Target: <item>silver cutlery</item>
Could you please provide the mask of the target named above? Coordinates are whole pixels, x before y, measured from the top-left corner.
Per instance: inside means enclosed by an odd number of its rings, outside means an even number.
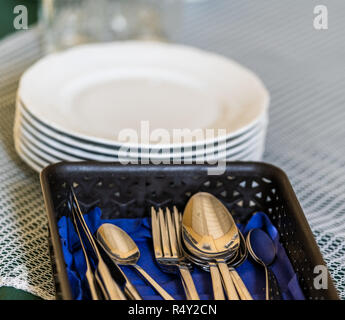
[[[227,260],[227,264],[229,268],[230,274],[234,283],[239,296],[241,300],[253,300],[250,294],[242,280],[235,269],[245,261],[247,257],[247,250],[245,240],[241,232],[239,232],[241,239],[240,249],[236,255],[229,260]],[[183,245],[183,249],[186,255],[193,263],[201,268],[206,271],[211,272],[210,266],[216,269],[216,274],[219,278],[218,282],[216,282],[222,295],[214,299],[219,300],[224,300],[225,298],[223,291],[221,275],[220,274],[217,265],[211,261],[206,261],[190,254],[187,249]],[[212,272],[211,275],[212,278]]]
[[[72,214],[72,220],[74,227],[76,231],[81,244],[82,249],[87,268],[86,269],[85,276],[88,283],[92,300],[100,300],[101,298],[98,291],[99,290],[94,273],[92,269],[90,261],[83,241],[78,227],[76,219],[74,214]]]
[[[70,207],[72,215],[77,227],[78,235],[81,235],[78,227],[78,223],[79,223],[84,234],[89,243],[92,250],[96,259],[95,278],[98,285],[103,295],[106,300],[126,300],[125,296],[120,288],[113,278],[99,251],[96,243],[85,221],[75,194],[73,188],[71,188],[71,192],[69,202]],[[80,240],[82,244],[82,236],[80,236]],[[95,289],[90,288],[91,293]],[[92,281],[92,276],[88,278]],[[89,277],[90,270],[88,275]],[[85,252],[86,255],[86,249]]]
[[[240,266],[246,259],[248,255],[248,252],[246,242],[243,235],[239,229],[239,233],[241,240],[241,245],[237,255],[235,258],[227,262],[227,263],[229,267],[230,274],[235,285],[237,291],[241,300],[253,300],[253,299],[246,286],[237,272],[235,268],[236,267]]]
[[[235,269],[246,259],[248,251],[255,260],[265,267],[266,277],[266,296],[269,300],[269,291],[271,299],[280,299],[281,297],[274,274],[269,269],[276,256],[275,246],[271,239],[262,231],[264,235],[257,229],[250,231],[246,241],[237,227],[231,215],[219,200],[210,194],[201,192],[196,194],[189,200],[182,216],[175,207],[172,213],[167,207],[164,213],[162,209],[157,211],[152,207],[151,211],[152,233],[155,258],[165,272],[179,273],[188,300],[200,300],[190,271],[192,263],[210,272],[211,276],[214,296],[216,300],[225,300],[224,290],[228,299],[233,300],[253,300],[245,285]],[[92,235],[85,221],[75,194],[72,188],[69,202],[74,226],[80,240],[87,267],[85,275],[89,286],[92,299],[97,300],[104,298],[108,300],[125,300],[126,297],[119,286],[124,284],[124,291],[128,298],[136,300],[142,300],[141,296],[125,275],[118,265],[132,265],[165,300],[174,300],[147,272],[137,265],[140,254],[139,248],[126,232],[113,224],[103,224],[97,231],[97,241]],[[83,237],[87,240],[96,260],[94,265],[90,262]],[[113,262],[122,277],[118,283],[113,279],[119,280],[116,273],[115,279],[108,269]],[[262,245],[256,245],[259,237]],[[267,246],[270,250],[266,251],[262,248]],[[107,258],[105,262],[102,257]],[[270,287],[269,282],[273,283]]]
[[[248,300],[252,300],[252,298],[240,277],[232,265],[231,261],[235,259],[239,254],[239,250],[241,245],[241,235],[231,215],[219,200],[209,193],[200,192],[191,197],[186,206],[183,217],[182,226],[182,238],[187,251],[189,251],[189,257],[196,261],[202,260],[206,262],[211,273],[215,299],[224,299],[224,295],[220,287],[219,278],[221,278],[228,299],[235,300],[243,299]],[[218,272],[216,266],[220,272],[220,277]]]
[[[259,229],[253,229],[249,231],[246,239],[248,250],[250,254],[255,261],[260,264],[265,268],[266,282],[266,300],[281,300],[282,298],[278,283],[276,278],[273,272],[270,267],[276,258],[276,249],[275,245],[272,240],[263,230]]]
[[[193,279],[190,272],[191,264],[184,256],[181,246],[181,216],[175,207],[172,213],[167,207],[165,213],[160,209],[158,210],[158,214],[152,206],[151,213],[152,231],[154,251],[156,261],[161,265],[163,270],[167,272],[179,273],[185,292],[187,300],[199,300],[199,296],[195,287]]]
[[[140,253],[139,249],[136,244],[128,234],[123,230],[117,226],[112,224],[106,223],[100,226],[97,231],[97,239],[101,244],[104,249],[108,254],[117,264],[122,265],[129,265],[134,267],[146,280],[165,300],[174,300],[174,298],[161,287],[144,269],[140,267],[137,263],[140,257]]]
[[[182,242],[182,249],[185,256],[189,260],[196,265],[200,267],[204,270],[210,272],[211,276],[212,284],[214,299],[217,300],[225,300],[225,297],[223,289],[222,278],[216,263],[211,260],[209,261],[204,260],[206,259],[201,259],[191,254],[189,250],[187,250],[183,241]]]
[[[225,259],[234,255],[240,244],[240,239],[237,230],[232,218],[217,199],[209,194],[200,192],[192,196],[188,202],[184,211],[182,223],[182,238],[187,249],[194,255],[206,261],[211,261],[210,269],[213,282],[216,269],[213,264],[214,262],[219,269],[227,297],[232,300],[239,300],[237,292],[235,288]],[[215,299],[222,296],[219,292],[215,291],[219,287],[219,283],[214,289],[214,293]]]
[[[99,241],[97,239],[97,244],[99,245],[99,249],[102,256],[111,273],[112,276],[117,283],[123,291],[128,300],[143,300],[142,296],[139,293],[136,288],[131,282],[118,265],[105,250]]]

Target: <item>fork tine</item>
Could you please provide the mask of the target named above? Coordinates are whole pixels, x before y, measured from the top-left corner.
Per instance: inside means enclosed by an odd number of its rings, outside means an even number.
[[[181,219],[180,221],[181,216],[176,207],[174,205],[173,210],[173,216],[175,228],[177,243],[178,253],[180,257],[182,255],[181,246]]]
[[[177,243],[175,227],[174,222],[172,219],[172,215],[169,209],[170,208],[166,208],[166,213],[167,227],[169,236],[169,240],[170,244],[171,252],[173,258],[178,258]]]
[[[169,240],[169,235],[168,233],[166,220],[164,216],[164,214],[161,208],[159,208],[158,213],[158,218],[161,234],[162,246],[163,250],[163,254],[165,258],[170,258],[171,256]]]
[[[153,242],[155,257],[157,259],[162,258],[163,256],[162,248],[161,237],[158,221],[157,213],[154,207],[152,207],[151,210],[151,218],[152,232]]]

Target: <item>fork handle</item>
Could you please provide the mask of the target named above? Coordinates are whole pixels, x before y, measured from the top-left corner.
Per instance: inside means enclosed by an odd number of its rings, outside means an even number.
[[[200,300],[199,296],[197,291],[192,277],[189,269],[188,266],[186,266],[180,265],[179,268],[181,279],[183,285],[187,300]]]
[[[172,296],[163,289],[147,272],[138,265],[133,265],[133,266],[146,280],[165,300],[175,300]]]

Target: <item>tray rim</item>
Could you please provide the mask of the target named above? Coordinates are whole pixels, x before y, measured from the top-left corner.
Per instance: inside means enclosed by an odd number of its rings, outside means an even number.
[[[63,299],[68,300],[73,299],[65,266],[63,253],[58,230],[56,217],[52,199],[50,196],[49,179],[50,173],[56,172],[62,168],[69,170],[81,169],[92,166],[102,171],[112,170],[116,169],[120,172],[125,168],[129,171],[133,168],[146,167],[146,171],[156,172],[169,171],[184,170],[188,167],[210,168],[212,166],[205,164],[196,164],[162,165],[144,164],[139,165],[131,164],[125,166],[119,163],[111,162],[82,161],[80,162],[61,162],[50,165],[41,171],[40,176],[41,187],[43,195],[48,222],[50,239],[52,243],[58,279]],[[251,172],[269,177],[279,177],[275,180],[279,186],[284,198],[288,198],[292,200],[285,202],[297,224],[301,228],[304,245],[315,265],[323,265],[327,267],[304,213],[290,182],[285,172],[277,166],[263,162],[245,162],[237,161],[235,162],[226,162],[226,166],[237,169],[237,172],[243,171],[247,173]],[[326,299],[331,300],[338,300],[340,299],[329,271],[328,272],[328,289],[325,290]]]

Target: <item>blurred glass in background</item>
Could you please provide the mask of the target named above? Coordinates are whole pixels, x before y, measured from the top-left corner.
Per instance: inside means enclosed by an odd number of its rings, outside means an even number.
[[[149,40],[167,40],[168,30],[178,24],[181,11],[181,4],[182,0],[73,0],[42,0],[40,12],[40,25],[43,29],[46,53],[61,50],[79,44],[91,42],[134,39]]]

